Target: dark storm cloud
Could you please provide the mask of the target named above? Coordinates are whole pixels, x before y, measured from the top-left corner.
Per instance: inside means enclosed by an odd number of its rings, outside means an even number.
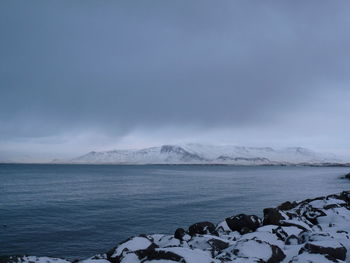
[[[69,131],[92,129],[117,136],[136,128],[159,127],[170,125],[189,125],[201,127],[237,127],[253,124],[257,125],[283,119],[286,113],[292,112],[306,103],[312,102],[316,93],[338,92],[340,96],[349,82],[350,60],[350,24],[348,12],[350,5],[345,1],[123,1],[1,1],[0,6],[0,134],[2,138],[37,137],[56,135]]]

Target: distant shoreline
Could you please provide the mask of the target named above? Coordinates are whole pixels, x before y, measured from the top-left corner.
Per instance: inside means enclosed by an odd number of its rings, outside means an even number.
[[[0,162],[0,165],[72,165],[72,166],[76,165],[87,166],[91,165],[96,166],[215,166],[246,167],[350,167],[350,163],[314,163],[316,164],[308,163],[299,163],[295,164],[291,163],[287,163],[265,164],[258,164],[254,165],[250,164],[249,165],[237,164],[231,164],[211,163],[213,164],[205,163],[201,164],[197,163],[180,163],[176,164],[168,163],[147,163],[143,164],[131,163],[68,163],[70,162],[64,163],[65,162],[60,163],[44,162],[37,163],[33,162],[34,163],[14,162]]]

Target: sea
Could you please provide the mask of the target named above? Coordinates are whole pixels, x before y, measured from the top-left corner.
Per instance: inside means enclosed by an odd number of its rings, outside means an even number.
[[[350,180],[340,178],[349,172],[350,168],[340,167],[255,166],[165,165],[74,165],[52,164],[0,164],[0,255],[18,255],[22,254],[66,258],[72,260],[85,258],[107,251],[129,237],[144,233],[150,234],[155,233],[173,234],[178,227],[186,228],[195,222],[206,221],[217,223],[230,216],[241,213],[262,215],[262,210],[267,207],[274,207],[285,201],[300,200],[350,190]]]

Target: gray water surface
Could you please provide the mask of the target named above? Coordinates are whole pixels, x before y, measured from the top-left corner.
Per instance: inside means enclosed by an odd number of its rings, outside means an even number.
[[[162,165],[136,166],[92,165],[34,165],[0,164],[0,255],[19,254],[44,255],[70,258],[84,258],[104,252],[130,236],[142,233],[173,233],[177,227],[186,227],[195,222],[207,220],[216,223],[229,216],[239,213],[250,213],[262,216],[262,208],[275,206],[284,201],[298,200],[350,190],[350,181],[338,178],[348,172],[350,168],[302,167],[245,167],[223,166],[166,166]]]

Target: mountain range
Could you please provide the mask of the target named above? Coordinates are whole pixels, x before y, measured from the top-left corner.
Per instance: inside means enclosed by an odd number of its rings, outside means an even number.
[[[125,150],[98,151],[93,151],[68,161],[71,163],[104,164],[197,164],[221,164],[244,165],[267,165],[290,164],[312,164],[335,163],[343,162],[334,155],[330,154],[318,153],[303,147],[293,147],[277,149],[270,147],[250,147],[226,145],[209,145],[190,143],[191,144],[165,145],[141,149]]]

